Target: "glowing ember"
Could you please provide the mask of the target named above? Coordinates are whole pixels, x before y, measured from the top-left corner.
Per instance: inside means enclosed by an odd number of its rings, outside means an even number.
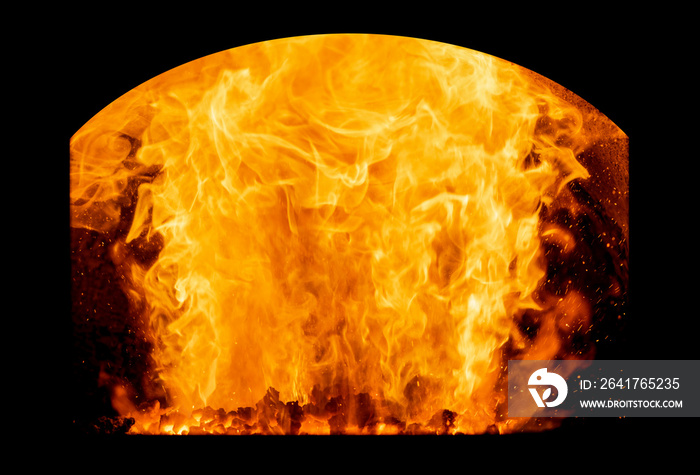
[[[142,334],[153,345],[154,379],[166,394],[140,410],[121,382],[112,382],[113,403],[123,416],[135,418],[131,433],[472,433],[519,431],[528,421],[506,419],[503,379],[507,357],[548,359],[589,357],[572,351],[566,340],[591,331],[591,303],[578,291],[542,292],[547,276],[543,243],[569,256],[578,246],[572,230],[553,219],[543,226],[542,216],[562,207],[577,214],[566,184],[589,177],[577,157],[597,139],[598,130],[585,126],[585,112],[551,91],[544,80],[510,63],[471,50],[423,40],[375,35],[323,35],[270,41],[237,48],[194,61],[155,78],[118,99],[79,130],[71,141],[71,226],[116,235],[108,250],[131,306],[143,317]]]

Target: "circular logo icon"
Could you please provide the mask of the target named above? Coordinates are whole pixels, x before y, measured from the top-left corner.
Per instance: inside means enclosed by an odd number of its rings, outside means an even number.
[[[568,393],[568,387],[566,381],[559,375],[555,373],[547,371],[547,368],[541,368],[532,373],[528,381],[528,386],[546,387],[541,397],[536,387],[531,387],[528,388],[538,407],[555,407],[560,405],[565,399]],[[557,394],[555,400],[548,401],[552,394],[552,388],[556,389]]]

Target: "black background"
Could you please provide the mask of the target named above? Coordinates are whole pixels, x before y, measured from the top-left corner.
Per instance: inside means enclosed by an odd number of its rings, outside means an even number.
[[[329,4],[316,11],[304,6],[281,10],[271,5],[246,9],[233,8],[200,10],[193,5],[170,8],[170,13],[117,6],[101,12],[68,12],[69,20],[59,25],[55,50],[48,37],[44,46],[52,50],[53,72],[62,80],[52,93],[60,102],[53,111],[59,128],[58,151],[63,192],[68,193],[68,142],[71,135],[100,110],[126,92],[158,74],[205,55],[254,42],[276,38],[319,33],[381,33],[431,39],[474,49],[514,62],[559,83],[598,108],[630,137],[631,212],[630,225],[630,325],[619,359],[696,359],[697,269],[695,170],[696,148],[693,122],[686,117],[696,102],[687,40],[690,32],[676,25],[669,30],[667,17],[591,8],[574,11],[531,5],[512,12],[500,7],[485,12],[426,3],[401,5],[402,12],[377,13],[376,6],[340,5]],[[559,431],[506,438],[485,437],[441,439],[417,437],[358,442],[356,438],[265,441],[265,446],[293,453],[284,462],[306,465],[306,457],[320,450],[356,460],[368,450],[390,464],[425,453],[438,454],[451,466],[468,456],[473,462],[485,447],[508,456],[509,450],[558,448],[598,470],[602,452],[619,453],[632,460],[640,458],[623,448],[629,445],[648,447],[657,455],[660,447],[674,451],[692,420],[650,419],[568,419]],[[133,438],[118,444],[175,447],[218,450],[233,454],[264,445],[256,440],[204,442],[200,437],[192,441]],[[59,206],[57,212],[67,227],[68,210]],[[525,469],[528,464],[515,459],[515,470]]]

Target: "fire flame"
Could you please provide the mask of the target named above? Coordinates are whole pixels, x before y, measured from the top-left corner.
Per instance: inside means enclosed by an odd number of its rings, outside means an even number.
[[[167,393],[166,401],[140,413],[117,384],[114,390],[115,408],[137,420],[133,432],[186,433],[202,419],[202,408],[220,408],[225,412],[267,402],[294,401],[300,408],[315,401],[315,392],[326,390],[330,396],[364,394],[377,404],[372,408],[379,422],[400,415],[407,424],[424,423],[445,409],[457,415],[449,431],[471,433],[516,431],[526,422],[505,419],[504,346],[525,358],[577,357],[560,353],[558,326],[590,324],[589,305],[573,291],[558,299],[539,298],[537,290],[545,276],[541,240],[559,240],[565,250],[574,245],[564,229],[541,227],[539,215],[570,181],[589,177],[576,158],[592,140],[579,111],[523,68],[482,53],[432,41],[380,35],[314,35],[255,43],[199,59],[156,77],[111,104],[76,133],[71,142],[71,225],[105,233],[124,223],[130,186],[137,186],[128,228],[109,250],[133,307],[140,309],[159,383]],[[527,310],[541,311],[544,321],[535,339],[526,336],[515,320]],[[302,419],[296,433],[328,433],[333,424],[309,416]],[[152,259],[135,259],[138,249],[154,251]],[[379,423],[375,432],[392,429]]]

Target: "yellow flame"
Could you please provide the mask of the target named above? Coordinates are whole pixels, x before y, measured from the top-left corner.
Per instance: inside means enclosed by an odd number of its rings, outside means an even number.
[[[138,201],[125,243],[160,235],[164,243],[156,262],[146,269],[135,263],[129,283],[148,303],[148,324],[156,346],[154,356],[172,408],[185,412],[208,405],[228,409],[254,405],[271,386],[286,399],[305,403],[314,385],[367,392],[407,407],[408,418],[424,419],[445,408],[465,415],[460,430],[480,433],[497,420],[496,382],[503,363],[498,350],[518,332],[511,320],[517,311],[536,306],[531,296],[543,276],[537,215],[543,203],[549,203],[567,181],[588,176],[576,159],[582,145],[581,113],[560,99],[517,66],[482,53],[436,42],[400,37],[369,35],[321,35],[263,42],[205,57],[152,79],[115,103],[75,134],[71,146],[71,190],[73,225],[104,231],[119,220],[119,203],[129,178],[151,176],[138,187]],[[133,144],[129,137],[141,140],[135,156]]]

